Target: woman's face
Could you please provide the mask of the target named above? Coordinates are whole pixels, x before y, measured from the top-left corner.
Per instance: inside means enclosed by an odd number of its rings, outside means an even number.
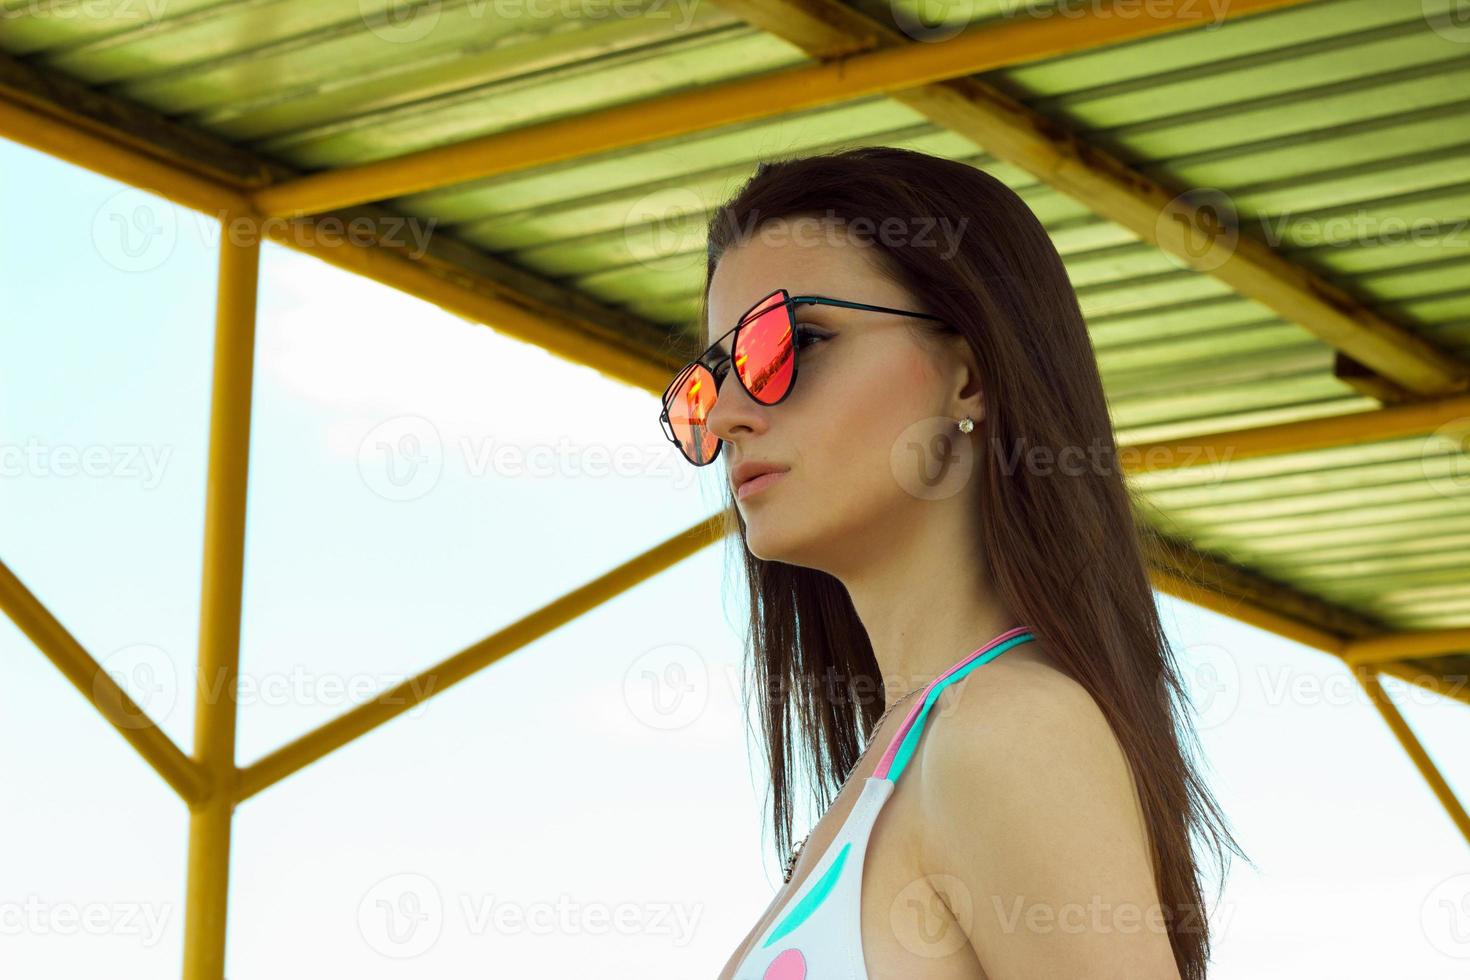
[[[942,353],[963,345],[921,343],[916,335],[926,321],[880,312],[805,304],[795,308],[797,327],[812,332],[800,350],[793,391],[775,407],[759,404],[746,393],[732,370],[726,373],[707,425],[726,444],[722,451],[726,481],[735,465],[746,462],[771,463],[789,471],[750,497],[735,499],[747,525],[747,546],[757,557],[820,569],[839,576],[866,554],[909,532],[936,498],[925,489],[933,472],[921,459],[933,447],[966,438],[954,430],[956,405],[980,422],[979,412],[956,401],[967,381],[962,357]],[[743,313],[776,289],[921,312],[914,297],[879,273],[874,248],[836,235],[812,234],[809,226],[772,222],[721,256],[709,289],[710,328],[705,343],[729,330]],[[721,344],[728,354],[730,337]]]

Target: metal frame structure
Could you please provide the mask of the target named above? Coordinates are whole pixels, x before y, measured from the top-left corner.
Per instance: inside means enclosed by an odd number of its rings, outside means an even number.
[[[13,58],[0,56],[0,135],[222,220],[210,424],[194,746],[187,754],[156,726],[8,567],[0,562],[0,607],[190,807],[184,978],[218,980],[224,975],[229,853],[234,806],[325,755],[734,531],[731,513],[717,514],[243,768],[235,762],[236,710],[233,691],[238,672],[256,302],[261,239],[298,248],[657,394],[683,355],[665,350],[648,326],[451,241],[418,258],[387,245],[319,244],[309,231],[327,213],[381,219],[390,213],[370,202],[730,123],[878,94],[898,98],[1178,256],[1199,259],[1172,223],[1157,220],[1176,196],[969,76],[977,71],[1192,26],[1183,18],[1033,20],[968,31],[941,43],[915,44],[836,0],[724,0],[726,9],[805,50],[817,63],[343,169],[301,175],[203,133]],[[1231,431],[1132,449],[1130,473],[1182,466],[1204,449],[1240,459],[1427,433],[1470,412],[1470,368],[1263,245],[1246,243],[1208,273],[1323,338],[1339,351],[1338,373],[1389,404],[1375,411]],[[1470,648],[1470,629],[1398,632],[1182,545],[1163,546],[1148,556],[1156,589],[1335,655],[1349,667],[1468,842],[1470,818],[1383,689],[1380,675],[1395,676],[1470,704],[1470,690],[1441,676],[1431,659]],[[1231,0],[1230,17],[1293,5],[1301,0]]]

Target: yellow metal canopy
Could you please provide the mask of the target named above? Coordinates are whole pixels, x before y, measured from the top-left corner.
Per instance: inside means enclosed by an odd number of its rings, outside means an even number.
[[[1156,588],[1344,658],[1466,838],[1470,819],[1378,682],[1385,673],[1470,703],[1470,152],[1470,33],[1451,0],[974,1],[959,21],[933,21],[917,3],[768,0],[489,3],[485,0],[182,0],[81,5],[84,16],[60,16],[61,3],[0,0],[0,134],[218,218],[232,231],[221,238],[199,656],[201,676],[237,678],[258,243],[267,238],[383,282],[656,394],[694,349],[707,212],[764,157],[872,143],[908,147],[980,166],[1011,185],[1042,219],[1064,259],[1088,320],[1125,461],[1148,520],[1168,537],[1149,557]],[[228,855],[235,804],[732,531],[722,512],[241,770],[235,763],[234,698],[198,699],[193,752],[175,746],[3,563],[0,606],[185,800],[191,811],[184,974],[188,980],[223,978]],[[434,228],[421,248],[401,235],[407,221]]]

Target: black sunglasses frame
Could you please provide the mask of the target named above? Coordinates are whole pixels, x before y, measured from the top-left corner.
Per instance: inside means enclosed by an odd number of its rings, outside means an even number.
[[[799,305],[826,305],[850,309],[880,312],[933,320],[943,319],[934,315],[813,295],[790,296],[783,287],[751,305],[738,319],[736,325],[711,343],[701,354],[678,371],[661,396],[662,409],[659,418],[665,437],[679,448],[681,454],[693,466],[706,466],[718,458],[724,441],[717,438],[714,452],[703,463],[692,460],[673,431],[669,414],[670,394],[676,390],[691,371],[703,366],[715,383],[717,399],[720,380],[715,377],[715,370],[724,362],[730,360],[730,355],[724,354],[711,360],[710,355],[718,350],[720,342],[735,333],[730,345],[732,351],[738,346],[738,331],[755,319],[781,306],[786,308],[793,340],[791,348],[792,376],[781,397],[772,402],[765,402],[750,391],[739,370],[734,372],[739,384],[753,400],[763,405],[774,406],[784,401],[795,387],[799,365],[799,348],[795,342],[796,324],[795,307]],[[770,301],[778,294],[785,298],[777,302]]]

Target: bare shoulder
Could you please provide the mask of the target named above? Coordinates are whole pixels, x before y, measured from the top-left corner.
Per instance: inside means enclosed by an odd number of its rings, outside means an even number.
[[[1043,648],[1029,643],[977,668],[944,689],[932,707],[923,738],[924,761],[937,761],[955,752],[969,754],[980,744],[1003,743],[1019,731],[1036,731],[1039,726],[1068,728],[1081,735],[1095,736],[1108,727],[1100,708],[1082,685],[1063,671]]]
[[[947,883],[946,903],[958,899],[966,911],[950,906],[988,974],[998,976],[1115,976],[1177,979],[1167,937],[1160,929],[1127,932],[1106,924],[1070,933],[1029,927],[1096,908],[1146,921],[1159,914],[1158,893],[1143,815],[1125,752],[1101,708],[1086,689],[1041,655],[1007,661],[1005,656],[981,666],[944,690],[934,704],[911,767],[924,818],[917,823],[914,852],[921,875]]]
[[[976,669],[943,690],[933,706],[915,758],[916,776],[926,798],[952,797],[955,793],[1026,792],[1038,802],[1061,803],[1080,793],[1106,794],[1120,801],[1133,796],[1131,778],[1123,748],[1101,708],[1085,687],[1042,656],[1009,660],[1003,656]]]

